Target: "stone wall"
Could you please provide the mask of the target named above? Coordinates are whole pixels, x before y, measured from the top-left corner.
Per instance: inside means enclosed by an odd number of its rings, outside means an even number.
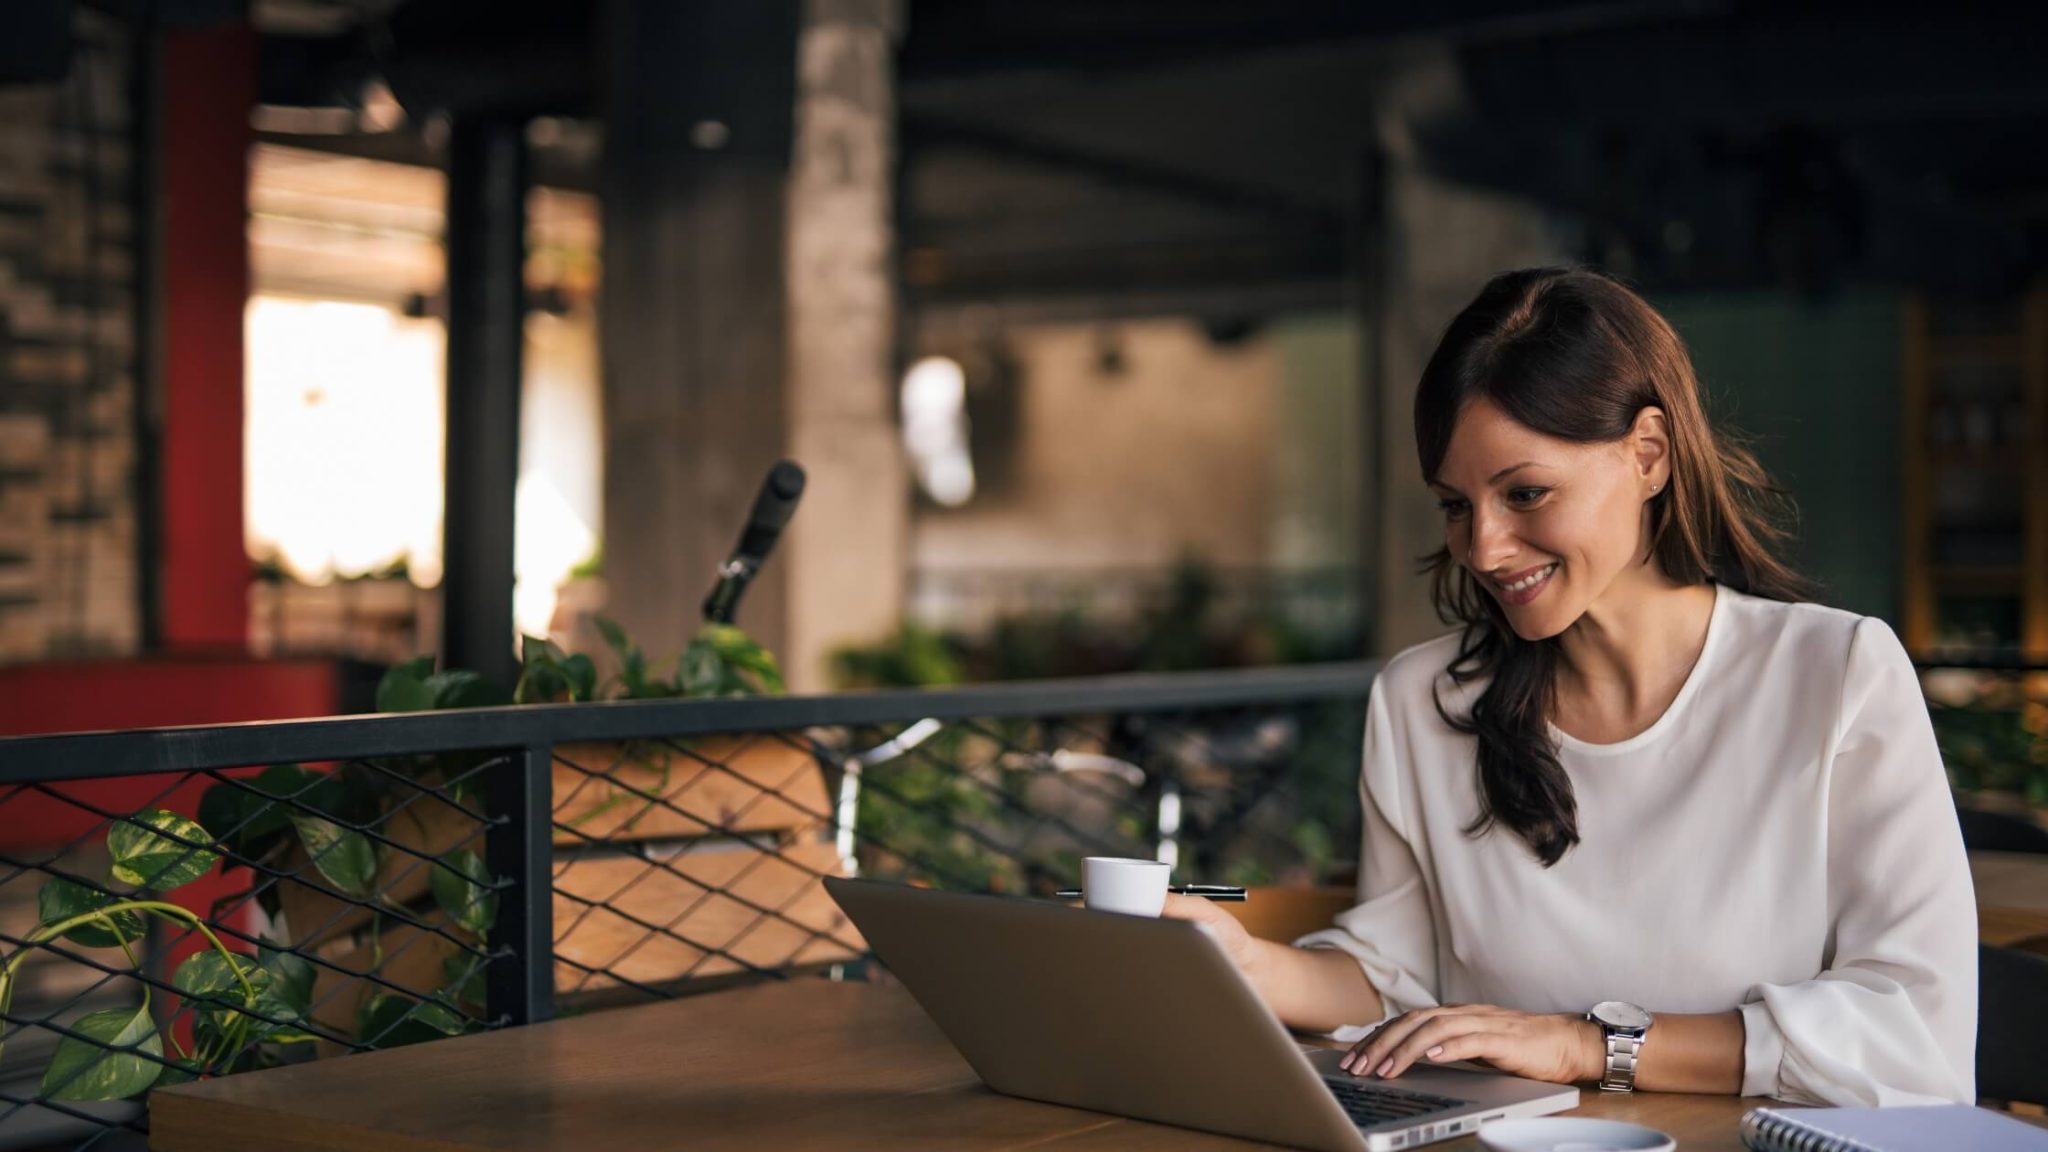
[[[80,32],[69,76],[60,84],[0,88],[0,662],[131,653],[139,644],[133,298],[134,276],[127,45],[119,24],[80,7]]]

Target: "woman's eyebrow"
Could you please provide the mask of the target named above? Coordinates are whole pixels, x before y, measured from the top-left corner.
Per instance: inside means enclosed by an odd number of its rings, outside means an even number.
[[[1488,485],[1495,484],[1523,468],[1534,466],[1539,462],[1531,461],[1524,461],[1509,466],[1494,473],[1487,481]],[[1439,479],[1430,479],[1425,484],[1462,496],[1458,489]]]

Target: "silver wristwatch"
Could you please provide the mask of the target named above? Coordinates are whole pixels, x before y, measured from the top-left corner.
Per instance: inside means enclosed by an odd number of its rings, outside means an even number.
[[[1646,1034],[1653,1021],[1652,1015],[1636,1005],[1618,1001],[1607,1001],[1598,1004],[1588,1012],[1586,1018],[1602,1026],[1605,1040],[1605,1070],[1598,1086],[1600,1090],[1611,1092],[1633,1092],[1639,1055],[1646,1040]]]

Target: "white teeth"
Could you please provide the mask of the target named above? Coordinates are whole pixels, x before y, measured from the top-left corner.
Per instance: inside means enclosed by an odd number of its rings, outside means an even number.
[[[1502,586],[1507,592],[1519,592],[1532,587],[1546,578],[1554,571],[1557,565],[1554,563],[1543,568],[1520,581]]]

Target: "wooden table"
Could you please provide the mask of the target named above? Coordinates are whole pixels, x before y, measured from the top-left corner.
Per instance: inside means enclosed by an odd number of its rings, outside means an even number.
[[[370,1150],[374,1152],[459,1152],[466,1149],[859,1148],[1245,1149],[1255,1143],[1000,1096],[986,1089],[909,997],[897,989],[806,979],[181,1086],[152,1094],[152,1145],[163,1152]],[[1579,1114],[1628,1120],[1671,1132],[1687,1150],[1736,1152],[1738,1119],[1760,1100],[1651,1094],[1614,1098],[1589,1091]],[[1995,945],[2048,931],[2048,857],[1971,853],[1983,939]],[[1480,1147],[1469,1138],[1432,1147],[1454,1150]]]
[[[151,1096],[151,1147],[161,1152],[456,1152],[473,1149],[933,1149],[1125,1149],[1224,1150],[1263,1147],[1256,1143],[1007,1097],[986,1089],[910,997],[896,988],[805,979],[177,1086]],[[1588,1091],[1580,1114],[1629,1120],[1670,1131],[1689,1152],[1736,1152],[1738,1119],[1757,1099],[1649,1094],[1610,1098]],[[1436,1148],[1477,1149],[1468,1137]]]

